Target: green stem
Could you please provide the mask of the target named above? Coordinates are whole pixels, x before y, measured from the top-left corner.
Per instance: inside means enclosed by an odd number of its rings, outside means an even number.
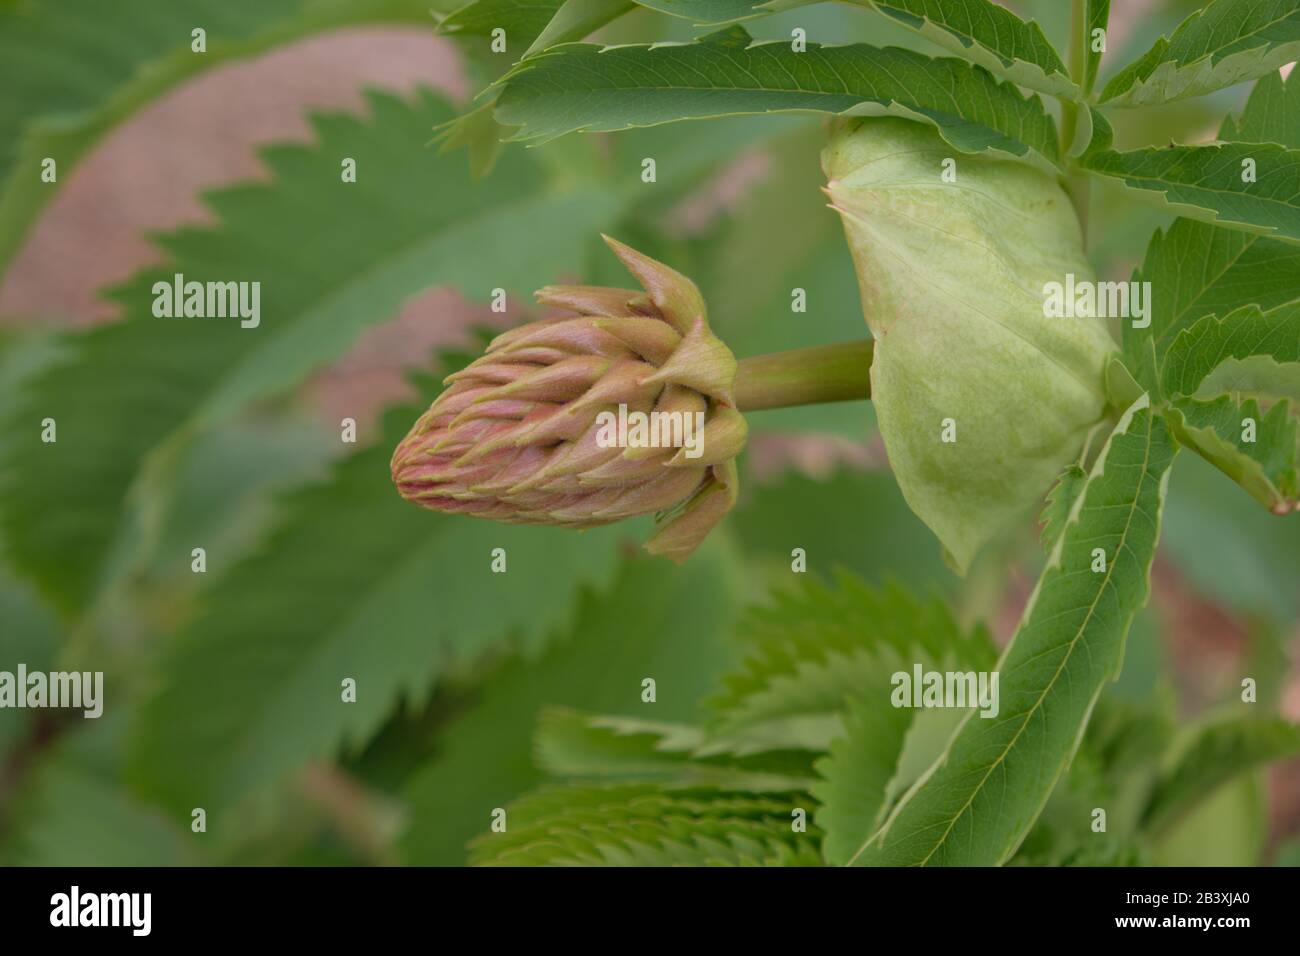
[[[800,349],[742,359],[738,364],[735,386],[736,404],[741,411],[753,411],[802,405],[870,399],[869,371],[874,349],[873,340],[860,341]]]
[[[1085,88],[1086,57],[1087,47],[1086,0],[1072,0],[1071,27],[1068,51],[1068,67],[1071,78],[1082,92]],[[1081,232],[1086,246],[1088,228],[1091,180],[1088,175],[1076,171],[1067,175],[1065,185],[1080,224]],[[1071,99],[1062,98],[1062,122],[1061,137],[1062,157],[1067,160],[1076,134],[1080,104]]]

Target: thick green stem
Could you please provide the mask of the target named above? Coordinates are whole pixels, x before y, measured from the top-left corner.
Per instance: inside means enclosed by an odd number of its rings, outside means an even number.
[[[854,342],[800,349],[743,359],[738,364],[734,395],[740,411],[753,411],[802,405],[870,399],[869,373],[875,344],[869,339]]]
[[[1088,42],[1086,18],[1086,0],[1072,0],[1071,28],[1068,52],[1068,68],[1072,79],[1084,92]],[[1066,189],[1077,215],[1086,247],[1088,227],[1090,198],[1090,176],[1076,171],[1066,177]],[[1062,123],[1061,136],[1062,156],[1068,157],[1075,138],[1081,105],[1068,98],[1062,98]]]

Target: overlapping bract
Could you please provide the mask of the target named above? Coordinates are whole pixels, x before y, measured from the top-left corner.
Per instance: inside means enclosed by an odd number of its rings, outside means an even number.
[[[448,386],[395,450],[392,476],[403,497],[430,509],[509,522],[588,528],[651,512],[661,513],[661,526],[645,548],[679,561],[688,557],[737,498],[737,475],[734,459],[743,446],[748,428],[733,400],[736,358],[709,328],[697,286],[677,272],[607,237],[605,241],[643,285],[644,291],[588,286],[551,286],[537,291],[542,304],[578,314],[525,324],[493,339],[484,355],[446,380]],[[677,413],[694,423],[702,412],[704,425],[692,458],[678,430],[673,444],[635,447],[612,441],[603,412],[619,415]]]

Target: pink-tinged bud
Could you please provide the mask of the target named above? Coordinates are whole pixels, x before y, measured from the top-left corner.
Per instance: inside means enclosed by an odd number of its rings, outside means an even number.
[[[679,562],[685,560],[736,501],[738,485],[734,459],[744,446],[748,426],[734,403],[736,358],[709,329],[702,297],[690,279],[606,236],[607,244],[637,278],[645,291],[579,286],[547,287],[537,292],[539,303],[578,314],[533,322],[498,335],[479,359],[446,379],[446,388],[393,452],[392,477],[403,497],[432,510],[485,517],[504,522],[588,528],[647,513],[657,513],[660,528],[644,547]]]

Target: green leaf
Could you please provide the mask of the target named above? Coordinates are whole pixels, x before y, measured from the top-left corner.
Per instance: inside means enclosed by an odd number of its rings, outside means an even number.
[[[1224,784],[1241,774],[1274,761],[1288,758],[1300,752],[1300,727],[1275,716],[1212,718],[1185,732],[1149,800],[1144,816],[1144,824],[1152,833],[1159,833],[1171,827]]]
[[[1063,470],[1051,492],[1047,495],[1047,500],[1039,518],[1041,529],[1040,539],[1043,545],[1050,550],[1064,529],[1067,521],[1073,510],[1074,504],[1087,482],[1087,472],[1077,463],[1072,463]]]
[[[1294,245],[1185,219],[1178,219],[1165,231],[1156,231],[1148,246],[1144,263],[1133,275],[1134,282],[1150,282],[1150,325],[1136,329],[1131,322],[1124,322],[1123,336],[1125,361],[1131,371],[1148,370],[1138,376],[1145,388],[1158,388],[1159,382],[1151,376],[1179,335],[1207,316],[1226,316],[1246,302],[1253,302],[1266,311],[1300,300],[1300,250]],[[1153,346],[1156,364],[1144,361],[1145,350]]]
[[[1300,150],[1300,83],[1285,82],[1279,72],[1271,72],[1257,81],[1240,116],[1227,116],[1221,126],[1219,138],[1226,141],[1272,142]]]
[[[1101,103],[1112,106],[1133,107],[1169,102],[1199,95],[1262,76],[1295,59],[1300,52],[1300,5],[1294,0],[1218,0],[1189,16],[1169,38],[1161,37],[1147,53],[1112,78],[1101,94]]]
[[[1152,283],[1150,325],[1140,329],[1126,322],[1123,330],[1124,352],[1129,368],[1156,370],[1179,333],[1207,315],[1225,316],[1246,303],[1253,303],[1266,311],[1300,299],[1300,251],[1293,244],[1179,218],[1167,231],[1154,233],[1142,266],[1132,278]],[[1274,73],[1257,81],[1241,117],[1225,120],[1221,138],[1276,143],[1300,150],[1300,82],[1285,83]],[[1153,390],[1160,384],[1154,375],[1140,374],[1143,386]],[[1156,364],[1145,361],[1144,352],[1153,344]]]
[[[1148,575],[1157,542],[1168,471],[1176,450],[1162,419],[1153,414],[1145,395],[1126,411],[1092,469],[1087,484],[1029,602],[1020,627],[1000,662],[1000,714],[991,720],[969,714],[947,750],[896,807],[882,828],[862,847],[853,862],[859,865],[998,865],[1009,859],[1030,829],[1075,752],[1102,686],[1119,674],[1125,637],[1134,614],[1145,602],[1149,588]],[[1094,572],[1097,548],[1105,555],[1105,571]]]
[[[608,131],[731,114],[789,111],[899,115],[933,124],[953,148],[972,153],[993,149],[1015,157],[1028,157],[1031,150],[1055,163],[1060,158],[1054,123],[1035,95],[1025,99],[1010,83],[999,82],[983,70],[955,58],[932,59],[909,50],[864,45],[828,46],[813,44],[798,54],[785,42],[754,43],[742,27],[732,27],[695,43],[608,47],[576,43],[554,48],[521,64],[505,77],[495,115],[502,124],[521,127],[515,138],[545,141],[573,131]]]
[[[442,282],[458,282],[471,298],[486,297],[495,286],[523,295],[571,267],[590,236],[611,218],[616,201],[601,191],[548,194],[538,165],[517,151],[503,158],[496,178],[472,188],[465,183],[459,161],[424,150],[430,126],[451,114],[446,105],[426,92],[412,102],[372,93],[367,120],[341,115],[316,118],[319,145],[274,148],[264,154],[275,180],[211,194],[208,202],[223,221],[219,229],[184,229],[161,240],[173,261],[137,276],[116,294],[126,307],[126,320],[70,337],[69,359],[35,379],[4,425],[22,436],[0,478],[2,522],[18,570],[28,573],[67,611],[82,611],[111,573],[106,564],[124,525],[120,514],[131,488],[165,473],[190,435],[252,402],[283,391],[346,350],[365,327],[395,314],[407,297]],[[242,328],[240,319],[162,319],[152,315],[155,282],[171,283],[178,272],[189,281],[259,281],[264,315],[256,328]],[[41,443],[37,422],[55,417],[60,432],[57,444]],[[357,159],[358,182],[340,182],[339,156]]]
[[[1234,142],[1200,146],[1151,147],[1123,152],[1108,150],[1089,153],[1082,159],[1086,169],[1119,179],[1143,197],[1154,197],[1187,216],[1227,227],[1300,243],[1300,149],[1289,149],[1274,143],[1244,143]],[[1254,163],[1255,179],[1243,182],[1247,163]]]
[[[1229,358],[1217,366],[1205,377],[1197,391],[1197,397],[1204,398],[1230,393],[1238,397],[1249,396],[1263,399],[1284,398],[1300,403],[1300,367],[1294,362],[1279,362],[1271,354],[1255,354],[1242,359]]]
[[[520,54],[540,35],[564,4],[566,0],[472,0],[441,19],[438,25],[440,32],[450,35],[489,37],[496,28],[504,29],[506,33],[506,52]]]
[[[1238,483],[1257,500],[1276,514],[1284,515],[1291,511],[1300,499],[1300,477],[1297,473],[1297,422],[1291,417],[1289,401],[1275,403],[1265,415],[1254,398],[1241,401],[1226,395],[1210,401],[1183,398],[1175,400],[1166,408],[1166,416],[1179,441],[1193,449]]]
[[[1086,26],[1085,35],[1082,39],[1085,45],[1084,50],[1085,73],[1082,92],[1086,96],[1092,93],[1096,81],[1103,50],[1097,49],[1096,36],[1100,29],[1103,47],[1108,25],[1110,0],[1088,0],[1086,12]]]
[[[1139,348],[1138,359],[1126,361],[1118,355],[1112,355],[1105,369],[1105,388],[1108,402],[1112,408],[1125,408],[1149,390],[1158,400],[1159,396],[1158,385],[1159,377],[1155,361],[1154,344],[1147,338],[1144,348]],[[1138,378],[1153,383],[1149,389],[1139,383]]]
[[[415,865],[450,865],[464,863],[466,841],[487,827],[490,811],[511,801],[542,780],[531,759],[537,712],[551,704],[630,716],[652,715],[658,721],[690,721],[699,717],[698,702],[732,654],[726,638],[734,625],[741,583],[731,555],[716,542],[708,542],[681,570],[662,560],[638,558],[617,569],[618,581],[605,597],[586,596],[574,624],[540,660],[512,660],[484,684],[475,705],[447,726],[439,742],[439,754],[413,777],[403,794],[412,809],[411,826],[401,842],[404,858]],[[656,701],[652,706],[641,701],[641,683],[646,676],[656,678]]]
[[[696,753],[771,753],[795,748],[828,754],[814,765],[821,780],[811,790],[819,805],[815,819],[826,835],[823,853],[827,863],[842,865],[870,834],[891,803],[939,753],[961,714],[895,707],[891,699],[895,673],[924,669],[989,666],[994,651],[982,631],[964,636],[942,601],[918,601],[896,586],[877,592],[845,573],[834,591],[810,581],[794,592],[774,595],[771,604],[751,611],[740,628],[752,647],[742,664],[723,678],[723,689],[708,702],[715,715]]]
[[[864,697],[849,699],[843,715],[843,734],[831,742],[828,755],[817,762],[816,767],[823,780],[811,790],[820,805],[815,819],[826,835],[823,845],[823,857],[827,864],[838,866],[847,862],[859,845],[879,827],[889,807],[889,788],[896,775],[907,732],[917,712],[911,709],[882,706],[880,700],[869,700]],[[878,679],[874,688],[864,688],[878,695],[889,685]]]
[[[916,661],[992,661],[986,638],[980,631],[965,639],[946,606],[938,600],[919,601],[895,585],[876,591],[845,572],[832,590],[811,579],[792,592],[774,594],[771,603],[750,611],[740,629],[750,646],[742,664],[723,678],[722,689],[708,701],[713,716],[708,725],[708,740],[701,752],[757,753],[769,750],[796,749],[823,751],[842,730],[842,710],[847,699],[858,697],[888,702],[889,675]]]
[[[1065,65],[1037,22],[1023,20],[1007,9],[988,0],[871,0],[871,6],[886,16],[915,31],[927,39],[1001,77],[1028,88],[1057,96],[1077,99],[1080,91],[1068,74]]]
[[[1178,492],[1170,498],[1165,514],[1162,551],[1196,591],[1236,614],[1278,622],[1283,628],[1300,615],[1300,590],[1294,585],[1300,578],[1300,548],[1296,547],[1295,519],[1280,520],[1246,495],[1234,493],[1225,475],[1198,455],[1180,455],[1171,482]]]
[[[596,866],[819,865],[819,834],[813,826],[796,833],[790,824],[797,805],[788,800],[709,790],[664,792],[649,785],[617,785],[604,787],[552,787],[530,795],[507,807],[507,830],[485,834],[474,841],[472,860],[477,865],[551,866],[560,865]]]
[[[429,24],[429,3],[422,0],[272,0],[234,5],[222,0],[122,0],[109,4],[93,0],[29,0],[0,11],[0,63],[5,64],[0,91],[0,274],[20,245],[28,229],[70,176],[78,163],[120,123],[150,102],[203,72],[255,55],[304,36],[361,23]],[[206,53],[193,53],[191,31],[199,26],[206,30]],[[40,179],[45,158],[56,160],[58,182],[46,183]]]
[[[480,180],[491,172],[501,154],[505,138],[509,131],[494,120],[494,101],[484,104],[444,124],[436,130],[432,141],[438,144],[439,154],[447,153],[462,147],[467,149],[471,178]]]
[[[397,496],[387,475],[390,453],[421,409],[400,408],[386,415],[381,441],[336,465],[327,481],[291,494],[282,504],[282,518],[259,553],[227,572],[207,597],[208,610],[170,646],[155,676],[159,690],[139,711],[131,753],[131,773],[140,788],[174,810],[204,805],[211,812],[315,759],[363,744],[401,700],[418,707],[438,679],[512,640],[534,654],[548,636],[572,622],[579,588],[609,586],[622,532],[610,527],[581,534],[421,512]],[[494,548],[506,549],[508,572],[493,573],[490,562]],[[356,702],[342,702],[342,684],[355,680]]]
[[[1162,371],[1164,393],[1168,396],[1216,395],[1226,391],[1257,393],[1279,387],[1287,388],[1282,394],[1300,394],[1300,302],[1292,302],[1265,312],[1255,305],[1244,306],[1224,317],[1207,316],[1179,333],[1166,355]],[[1251,380],[1251,369],[1259,366],[1244,366],[1242,360],[1267,357],[1272,362],[1273,372],[1264,371],[1259,380]]]
[[[189,554],[196,542],[202,542],[209,568],[229,568],[258,547],[267,528],[277,519],[276,498],[284,492],[319,478],[339,451],[338,432],[328,427],[304,427],[303,423],[261,415],[240,416],[195,438],[175,470],[175,491],[161,513],[152,562],[140,566],[131,580],[132,597],[141,598],[164,633],[173,632],[192,610],[192,597],[205,585],[205,575],[193,574],[189,562],[177,558]]]
[[[1136,703],[1120,700],[1113,686],[1100,696],[1078,752],[1063,780],[1058,784],[1031,831],[1011,861],[1012,865],[1058,866],[1065,865],[1132,865],[1144,862],[1138,834],[1141,815],[1155,781],[1158,765],[1168,745],[1174,721],[1174,706],[1171,694],[1154,694],[1148,689]],[[1105,831],[1093,831],[1095,809],[1106,810]],[[1139,629],[1135,626],[1129,640],[1129,654]]]
[[[704,732],[696,726],[612,715],[596,715],[564,708],[549,708],[539,717],[535,753],[538,766],[553,778],[580,778],[590,781],[655,782],[674,787],[708,786],[731,791],[782,792],[806,791],[815,779],[806,760],[738,758],[724,756],[697,758],[693,755],[705,742]]]
[[[842,716],[843,734],[829,743],[828,754],[814,765],[823,779],[811,789],[819,805],[815,820],[824,833],[823,856],[828,865],[844,865],[878,828],[897,799],[942,752],[965,712],[960,710],[920,710],[889,705],[889,683],[882,674],[870,684],[864,684],[861,695],[848,700]],[[959,666],[950,660],[945,666]]]
[[[821,779],[811,790],[818,803],[816,822],[827,833],[822,852],[827,862],[841,865],[873,830],[873,824],[941,750],[962,712],[928,712],[894,707],[891,699],[892,675],[915,668],[988,666],[994,658],[990,642],[981,631],[965,637],[940,601],[918,602],[899,589],[871,590],[845,574],[833,592],[812,581],[794,593],[775,596],[771,605],[752,611],[740,629],[751,643],[751,651],[735,671],[723,678],[724,689],[709,702],[715,714],[701,752],[771,753],[794,747],[828,754],[814,765]]]
[[[526,58],[554,45],[583,39],[603,26],[633,9],[634,5],[630,0],[565,0],[545,27],[524,53]]]
[[[676,17],[687,19],[698,24],[719,24],[768,15],[772,13],[817,2],[817,0],[636,0],[637,5]]]

